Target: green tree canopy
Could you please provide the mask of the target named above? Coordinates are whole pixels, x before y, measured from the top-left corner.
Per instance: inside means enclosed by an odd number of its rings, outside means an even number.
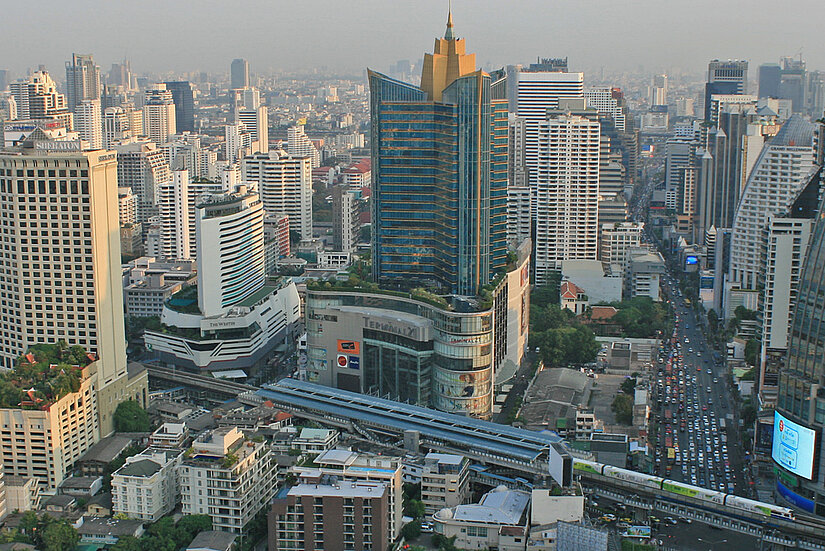
[[[632,425],[634,399],[627,394],[619,393],[612,403],[611,408],[615,415],[618,423],[628,425]]]
[[[114,416],[114,424],[116,432],[148,432],[151,427],[149,416],[139,403],[133,400],[127,400],[119,404],[116,409]]]

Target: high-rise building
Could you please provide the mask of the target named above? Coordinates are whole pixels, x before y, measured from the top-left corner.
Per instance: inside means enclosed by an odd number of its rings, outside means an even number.
[[[814,124],[805,120],[799,115],[793,115],[782,127],[779,133],[765,144],[754,165],[738,203],[732,229],[729,284],[737,288],[754,290],[763,288],[768,245],[765,239],[771,218],[784,215],[806,182],[815,165],[813,144]]]
[[[580,72],[571,73],[538,69],[534,71],[521,70],[507,76],[508,81],[515,78],[516,83],[507,85],[515,90],[515,95],[510,100],[510,109],[525,120],[525,161],[529,175],[529,182],[533,195],[534,202],[537,189],[539,157],[539,127],[546,119],[547,109],[557,109],[561,98],[580,98],[585,96],[583,86],[584,74]],[[534,204],[533,209],[534,218],[536,213]]]
[[[628,253],[633,248],[638,248],[642,246],[642,236],[644,228],[644,224],[635,222],[623,222],[625,223],[603,224],[602,226],[600,248],[600,260],[615,265],[618,269],[618,273],[623,272],[629,259]]]
[[[97,357],[99,419],[100,435],[112,433],[114,408],[135,386],[146,385],[145,371],[141,379],[130,379],[127,372],[119,230],[117,160],[116,152],[51,150],[56,142],[33,140],[35,145],[0,151],[0,189],[4,190],[0,204],[0,222],[10,230],[0,256],[0,312],[4,329],[0,342],[0,356],[5,367],[11,367],[16,359],[34,344],[64,341],[70,345],[79,345]],[[31,230],[33,223],[41,227],[36,235]],[[32,257],[35,246],[39,252]],[[59,214],[61,222],[54,222]]]
[[[583,93],[587,101],[587,105],[595,109],[603,116],[609,116],[613,121],[613,125],[618,132],[624,132],[626,129],[626,116],[624,107],[621,96],[621,90],[605,86],[600,86],[589,89]]]
[[[226,161],[231,164],[237,162],[246,156],[253,153],[252,140],[252,136],[243,123],[239,121],[233,124],[225,125],[224,129],[225,133],[224,154]]]
[[[233,60],[231,64],[231,81],[230,85],[231,89],[240,89],[250,87],[249,68],[247,60],[240,58]]]
[[[783,57],[781,60],[781,67],[779,89],[779,97],[791,100],[793,113],[799,113],[803,111],[805,107],[806,99],[805,95],[807,90],[807,74],[805,61],[801,59],[796,59],[789,57]]]
[[[311,160],[311,168],[318,168],[320,165],[320,153],[313,143],[305,133],[303,125],[296,125],[289,128],[287,132],[287,146],[286,151],[289,155],[299,157],[308,156]]]
[[[725,61],[715,60],[711,60],[708,66],[708,76],[705,88],[704,105],[705,120],[709,120],[709,112],[711,96],[717,94],[746,94],[748,90],[748,61],[732,60]]]
[[[164,83],[167,89],[171,92],[175,109],[176,132],[195,132],[194,115],[194,91],[192,83],[187,81],[169,81]]]
[[[177,132],[176,121],[176,110],[172,94],[164,84],[157,84],[145,91],[144,116],[144,134],[158,146],[163,145]]]
[[[507,123],[506,100],[492,100],[491,76],[476,69],[474,55],[466,54],[464,40],[455,38],[450,14],[444,38],[435,39],[434,53],[425,55],[420,88],[370,71],[372,142],[373,274],[379,283],[396,285],[427,281],[439,284],[446,292],[474,296],[506,263],[506,197]]]
[[[253,153],[261,152],[265,153],[269,151],[268,132],[268,108],[263,105],[250,109],[236,109],[236,122],[242,123],[251,136],[252,143],[251,145]]]
[[[126,111],[121,107],[109,107],[104,110],[102,122],[103,128],[102,133],[103,143],[103,147],[107,149],[114,149],[125,141],[129,141],[133,135],[130,122],[130,118]]]
[[[100,76],[100,67],[95,64],[91,54],[73,54],[71,62],[66,62],[66,74],[67,106],[69,110],[76,111],[83,100],[100,100],[102,88]]]
[[[333,214],[333,251],[350,252],[355,250],[360,226],[359,219],[359,212],[358,189],[350,190],[347,186],[339,185],[333,188],[332,200]]]
[[[159,188],[172,180],[172,175],[163,153],[154,143],[147,141],[140,141],[117,147],[117,167],[118,185],[131,187],[138,200],[138,222],[145,223],[158,214],[159,196]]]
[[[68,110],[65,96],[57,92],[57,86],[47,71],[37,71],[25,79],[10,84],[10,90],[15,101],[18,119],[51,119],[61,121],[69,131],[73,126],[73,114]]]
[[[758,74],[758,94],[759,98],[779,98],[780,94],[781,69],[779,65],[774,63],[759,65]]]
[[[588,115],[584,105],[585,99],[579,100],[565,100],[558,110],[549,111],[538,128],[538,163],[536,177],[536,205],[535,281],[537,285],[545,284],[551,272],[560,270],[562,260],[596,260],[598,256],[598,214],[600,147],[600,123]]]
[[[653,76],[653,81],[650,90],[650,96],[649,100],[651,106],[658,106],[667,105],[668,87],[668,76],[665,74],[661,74]]]
[[[189,174],[187,170],[177,170],[172,172],[172,180],[159,188],[159,213],[161,225],[161,255],[164,259],[175,260],[183,260],[192,258],[194,243],[190,243]]]
[[[89,149],[95,150],[103,148],[103,127],[100,100],[87,100],[79,101],[75,108],[74,126],[81,139],[88,142]]]
[[[125,515],[130,518],[151,522],[155,522],[172,511],[178,503],[180,492],[178,480],[178,471],[183,458],[183,451],[175,449],[149,448],[136,455],[126,458],[126,463],[111,475],[113,513]]]
[[[312,181],[311,158],[304,156],[294,157],[281,150],[266,152],[245,157],[242,162],[243,181],[256,186],[265,210],[267,214],[288,214],[290,229],[298,231],[302,239],[312,238]]]
[[[823,440],[820,436],[825,428],[825,398],[821,391],[825,378],[825,363],[822,359],[821,344],[825,338],[825,307],[821,298],[825,290],[825,272],[822,268],[825,257],[825,210],[821,206],[815,220],[806,257],[804,261],[789,336],[787,362],[779,374],[779,386],[774,425],[773,451],[772,456],[775,461],[777,492],[796,506],[820,516],[825,516],[825,479],[821,473],[822,463],[816,459],[823,454]]]

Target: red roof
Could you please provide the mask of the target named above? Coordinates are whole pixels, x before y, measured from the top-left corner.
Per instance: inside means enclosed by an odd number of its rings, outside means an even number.
[[[617,313],[616,308],[611,306],[592,306],[591,311],[590,318],[593,320],[608,320],[613,318]]]
[[[584,291],[573,283],[569,281],[565,281],[561,283],[560,290],[561,298],[566,299],[571,299],[575,300],[580,294],[584,294]]]
[[[293,417],[292,414],[285,412],[279,412],[275,415],[274,420],[275,422],[279,422]]]

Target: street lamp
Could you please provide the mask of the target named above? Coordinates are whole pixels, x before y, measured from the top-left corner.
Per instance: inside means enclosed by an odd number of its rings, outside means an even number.
[[[697,538],[697,542],[702,542],[708,544],[711,548],[712,549],[714,545],[726,543],[727,541],[728,540],[724,539],[717,541],[713,541],[705,540],[701,538]]]

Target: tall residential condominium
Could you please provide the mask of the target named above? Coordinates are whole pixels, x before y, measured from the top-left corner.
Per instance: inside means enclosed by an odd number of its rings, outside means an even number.
[[[709,109],[711,96],[715,94],[746,94],[748,91],[748,61],[733,60],[721,61],[717,59],[709,62],[707,79],[704,98],[705,120],[709,119]]]
[[[87,141],[89,149],[101,149],[103,146],[103,127],[100,100],[96,100],[86,99],[79,102],[75,108],[74,124],[74,128],[78,133],[81,139]]]
[[[74,112],[83,100],[99,100],[101,96],[102,86],[100,75],[100,67],[96,65],[91,54],[72,54],[72,60],[66,62],[66,87],[67,107]]]
[[[109,151],[65,151],[65,145],[47,140],[32,140],[31,145],[0,151],[0,222],[8,230],[0,256],[0,314],[4,329],[0,342],[0,356],[5,367],[12,367],[15,359],[35,344],[64,341],[70,345],[78,345],[98,357],[97,366],[101,435],[107,435],[113,431],[113,412],[130,383],[127,370],[119,231],[117,154]]]
[[[240,89],[250,87],[249,69],[249,65],[246,59],[239,58],[232,61],[230,69],[230,89]]]
[[[373,275],[380,284],[409,285],[418,282],[434,282],[449,294],[474,295],[506,265],[507,100],[492,100],[491,75],[476,69],[474,54],[465,54],[465,41],[454,37],[451,14],[444,38],[436,38],[434,53],[425,55],[420,87],[400,82],[370,70],[372,143]]]
[[[764,287],[764,281],[767,250],[766,236],[770,220],[775,217],[784,215],[799,192],[806,183],[810,174],[815,168],[813,142],[815,125],[805,120],[799,115],[793,115],[782,127],[778,133],[765,144],[750,173],[738,204],[732,228],[730,259],[729,285],[743,289],[757,290]]]
[[[772,456],[775,461],[777,492],[796,506],[816,515],[825,516],[825,480],[821,458],[825,441],[821,437],[825,424],[825,396],[821,390],[825,382],[825,362],[822,344],[825,340],[825,304],[822,299],[825,289],[825,210],[820,206],[813,228],[807,253],[802,270],[789,338],[786,364],[779,373],[779,385],[774,424],[773,451]]]
[[[165,84],[157,84],[145,91],[144,116],[144,133],[149,139],[159,146],[167,142],[177,132],[176,121],[176,109],[171,90],[167,90]]]
[[[304,126],[300,124],[289,128],[287,132],[287,145],[286,152],[290,155],[298,157],[307,156],[311,158],[311,168],[318,168],[320,165],[320,153],[313,143],[305,133]]]
[[[338,185],[333,188],[332,198],[333,216],[333,250],[344,252],[353,252],[358,241],[360,224],[359,220],[360,206],[359,197],[361,193],[360,189],[350,189],[345,185]]]
[[[103,111],[102,122],[102,144],[105,149],[114,149],[125,141],[129,141],[132,136],[131,121],[128,113],[121,107],[108,107]],[[141,132],[142,130],[142,121],[141,123]]]
[[[563,260],[596,260],[598,256],[598,217],[600,150],[600,122],[587,114],[582,100],[565,100],[558,110],[548,112],[538,129],[538,162],[536,176],[535,210],[536,214],[535,281],[539,285],[547,282],[551,272],[560,270]]]
[[[235,110],[236,122],[242,123],[251,136],[253,153],[261,152],[265,153],[269,151],[268,110],[267,106],[263,105],[259,105],[258,107],[249,109],[243,108],[239,108]]]
[[[159,196],[159,188],[172,180],[172,175],[163,153],[152,141],[140,141],[117,147],[117,169],[118,185],[131,187],[138,200],[137,210],[138,222],[143,223],[148,222],[150,218],[158,214]]]
[[[168,81],[164,83],[167,89],[171,92],[175,108],[176,132],[195,132],[194,115],[194,88],[191,82],[185,81]]]
[[[588,89],[583,93],[587,101],[587,105],[597,110],[601,116],[608,116],[613,120],[613,124],[618,132],[625,132],[626,128],[626,117],[624,104],[620,89],[607,86],[599,86]]]
[[[172,180],[159,188],[159,206],[160,240],[161,245],[160,256],[167,259],[183,260],[196,258],[196,210],[205,195],[222,194],[225,190],[223,184],[203,180],[193,181],[192,175],[186,168],[172,171]]]
[[[37,71],[25,79],[10,83],[11,94],[14,98],[16,105],[18,119],[50,119],[62,121],[68,130],[72,130],[73,122],[73,115],[68,109],[65,95],[58,93],[56,84],[47,71]]]
[[[259,153],[245,157],[242,162],[243,181],[256,186],[267,215],[285,214],[289,216],[290,229],[298,231],[302,239],[310,239],[312,235],[312,171],[311,158],[306,156],[293,156],[281,150],[274,150],[267,153]]]

